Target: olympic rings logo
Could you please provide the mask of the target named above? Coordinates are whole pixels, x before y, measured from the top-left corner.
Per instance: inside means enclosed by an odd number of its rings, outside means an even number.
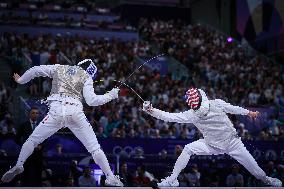
[[[130,156],[140,155],[140,156],[144,155],[144,149],[140,146],[134,147],[134,148],[130,146],[120,147],[122,146],[115,146],[112,151],[113,155],[117,156],[118,157],[123,156],[132,157]]]

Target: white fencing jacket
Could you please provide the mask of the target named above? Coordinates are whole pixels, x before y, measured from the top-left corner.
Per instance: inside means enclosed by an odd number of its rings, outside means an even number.
[[[112,94],[107,93],[103,95],[97,95],[94,93],[93,82],[92,78],[89,76],[86,80],[83,86],[81,91],[86,102],[89,106],[98,106],[106,103],[112,100],[114,98],[110,95]],[[54,75],[58,68],[58,66],[62,66],[58,64],[56,65],[47,65],[35,66],[26,71],[19,79],[17,83],[24,84],[28,82],[33,79],[33,78],[42,76],[45,77],[53,78]],[[62,101],[81,104],[80,100],[73,97],[63,96],[59,94],[51,94],[47,99],[47,101]],[[80,70],[82,68],[76,67]]]
[[[165,121],[168,122],[187,123],[191,123],[195,125],[199,129],[203,136],[207,144],[213,147],[218,148],[223,150],[228,147],[228,142],[233,138],[231,137],[236,137],[237,133],[236,130],[227,115],[227,113],[232,114],[248,115],[249,110],[238,106],[234,106],[220,99],[216,99],[214,100],[209,100],[209,110],[205,116],[198,116],[194,110],[189,110],[184,112],[178,113],[171,113],[159,110],[160,109],[153,108],[151,112],[147,112],[152,116]]]

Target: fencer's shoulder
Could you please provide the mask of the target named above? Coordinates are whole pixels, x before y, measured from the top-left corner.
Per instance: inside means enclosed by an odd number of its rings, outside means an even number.
[[[210,101],[210,102],[217,103],[224,103],[225,101],[221,99],[213,99],[211,100]]]
[[[214,100],[209,100],[210,104],[214,105],[219,106],[227,102],[223,101],[225,100],[219,99],[212,99]]]

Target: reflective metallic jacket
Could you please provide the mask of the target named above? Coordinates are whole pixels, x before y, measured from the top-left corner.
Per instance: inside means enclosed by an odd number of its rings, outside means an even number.
[[[53,76],[52,87],[50,95],[57,94],[64,95],[79,99],[81,102],[83,99],[82,92],[84,84],[88,78],[89,77],[87,73],[81,68],[77,66],[61,65],[59,65],[55,71]]]

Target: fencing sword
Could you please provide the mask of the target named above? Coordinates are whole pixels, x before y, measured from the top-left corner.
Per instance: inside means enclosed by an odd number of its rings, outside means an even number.
[[[145,101],[135,90],[124,82],[117,80],[114,79],[113,81],[120,83],[120,85],[124,85],[133,91],[144,103]]]
[[[74,62],[69,59],[61,50],[59,53],[70,65],[74,65]]]
[[[138,67],[125,79],[124,83],[130,78],[131,78],[133,74],[137,71],[143,66],[149,62],[159,57],[164,56],[164,53],[158,55],[154,57],[153,57],[150,59],[146,61]],[[120,88],[123,84],[122,83],[117,87]]]
[[[135,94],[144,102],[146,101],[131,87],[124,82],[117,80],[113,79],[109,79],[112,81],[120,83],[120,84],[125,86],[131,90],[133,90],[131,91],[135,93],[133,94]],[[94,81],[94,83],[97,83],[104,82],[104,80],[98,80]]]

